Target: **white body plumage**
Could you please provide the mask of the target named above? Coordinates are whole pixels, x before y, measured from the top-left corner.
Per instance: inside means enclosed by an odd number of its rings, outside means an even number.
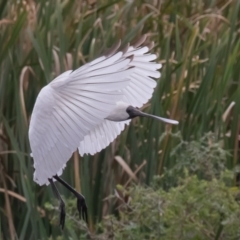
[[[126,110],[129,106],[129,104],[124,102],[120,102],[122,101],[116,103],[116,107],[113,110],[106,118],[108,120],[116,122],[125,121],[128,119],[129,119],[129,115],[126,111]]]

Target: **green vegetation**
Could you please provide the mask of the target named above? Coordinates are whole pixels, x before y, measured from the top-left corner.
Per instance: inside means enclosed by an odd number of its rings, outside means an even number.
[[[116,229],[116,240],[144,233],[146,239],[157,239],[158,234],[162,234],[162,239],[238,239],[239,229],[237,225],[239,217],[239,206],[229,191],[235,186],[235,179],[226,183],[226,176],[230,173],[224,168],[233,169],[238,163],[240,91],[239,84],[240,40],[239,36],[240,0],[208,0],[190,1],[182,0],[148,1],[94,0],[76,1],[18,0],[1,0],[0,5],[0,228],[0,239],[55,239],[60,235],[64,239],[79,239],[80,229],[84,240],[99,231],[110,235],[112,229]],[[167,116],[180,121],[180,126],[166,126],[150,119],[135,119],[116,141],[105,150],[92,157],[88,156],[81,158],[75,153],[63,174],[64,179],[86,196],[90,217],[89,230],[78,218],[72,197],[64,188],[60,188],[62,194],[68,201],[68,215],[64,232],[57,227],[58,210],[51,211],[51,206],[58,207],[50,187],[39,187],[32,181],[33,167],[27,133],[29,120],[36,97],[41,88],[63,71],[73,69],[98,56],[120,38],[125,44],[144,33],[148,33],[150,39],[155,42],[154,52],[158,54],[158,61],[163,63],[162,75],[150,103],[145,105],[144,111],[158,115]],[[126,194],[131,195],[130,210],[121,201],[109,197],[113,192],[127,200]],[[98,226],[103,217],[114,213],[119,216],[119,223],[114,216],[106,219]],[[159,209],[163,211],[163,216],[159,216],[159,211],[151,208],[159,201]],[[140,186],[151,184],[155,175],[154,189]],[[140,221],[146,217],[153,226]],[[157,223],[158,229],[151,230]]]
[[[105,232],[92,239],[124,239],[128,240],[133,239],[169,240],[182,239],[186,240],[225,239],[238,239],[240,235],[239,228],[240,207],[238,202],[234,199],[235,195],[225,184],[223,179],[230,180],[232,174],[226,171],[221,175],[220,179],[214,179],[211,181],[202,180],[198,179],[196,175],[190,176],[186,175],[177,187],[171,188],[168,192],[161,189],[153,190],[152,188],[136,187],[131,188],[126,194],[129,200],[129,204],[122,204],[121,209],[120,220],[112,216],[107,217],[99,227]]]

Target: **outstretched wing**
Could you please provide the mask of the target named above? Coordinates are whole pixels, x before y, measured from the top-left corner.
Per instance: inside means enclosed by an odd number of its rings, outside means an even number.
[[[37,98],[30,121],[29,136],[30,143],[34,160],[34,169],[35,167],[34,179],[39,185],[48,184],[48,178],[52,178],[56,174],[60,175],[66,163],[77,148],[86,135],[88,135],[92,129],[101,124],[104,120],[114,108],[117,101],[122,98],[122,94],[119,90],[123,89],[129,82],[128,76],[134,72],[134,68],[128,67],[132,58],[123,57],[123,53],[119,52],[107,57],[101,57],[85,65],[74,71],[68,71],[62,74],[41,90]]]
[[[134,67],[134,72],[127,77],[131,82],[122,89],[120,91],[123,95],[121,99],[124,102],[135,107],[142,107],[152,96],[152,94],[157,83],[151,78],[159,78],[161,73],[157,70],[161,68],[161,64],[152,61],[158,57],[154,54],[149,53],[153,45],[145,45],[146,36],[143,36],[138,43],[132,46],[127,46],[126,51],[123,50],[123,58],[131,57],[133,61],[129,62],[129,67]],[[97,126],[87,135],[84,138],[81,142],[78,149],[81,156],[85,154],[89,154],[93,155],[108,146],[125,128],[125,124],[129,124],[131,120],[126,121],[122,122],[113,122],[108,120],[104,120],[101,124]],[[113,48],[113,55],[118,48]]]

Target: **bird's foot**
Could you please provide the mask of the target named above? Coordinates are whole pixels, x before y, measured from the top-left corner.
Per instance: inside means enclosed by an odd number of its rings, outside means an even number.
[[[77,207],[79,214],[80,220],[81,218],[86,221],[87,224],[88,222],[87,207],[85,200],[86,199],[82,196],[78,196],[77,199]]]
[[[66,211],[65,213],[65,205],[63,201],[61,201],[59,206],[60,214],[60,218],[59,225],[63,231],[64,228],[65,222]]]

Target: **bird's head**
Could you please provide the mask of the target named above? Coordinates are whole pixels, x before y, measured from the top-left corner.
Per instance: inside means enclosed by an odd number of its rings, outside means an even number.
[[[137,117],[137,116],[142,117],[146,117],[155,119],[166,123],[173,124],[177,125],[178,123],[178,121],[170,119],[164,118],[157,116],[145,113],[132,106],[128,106],[126,109],[126,111],[129,116],[128,120],[129,119],[131,119]]]
[[[134,118],[138,116],[143,116],[141,111],[137,109],[132,106],[128,106],[126,110],[127,114],[128,112],[129,118],[127,119],[131,119]]]

